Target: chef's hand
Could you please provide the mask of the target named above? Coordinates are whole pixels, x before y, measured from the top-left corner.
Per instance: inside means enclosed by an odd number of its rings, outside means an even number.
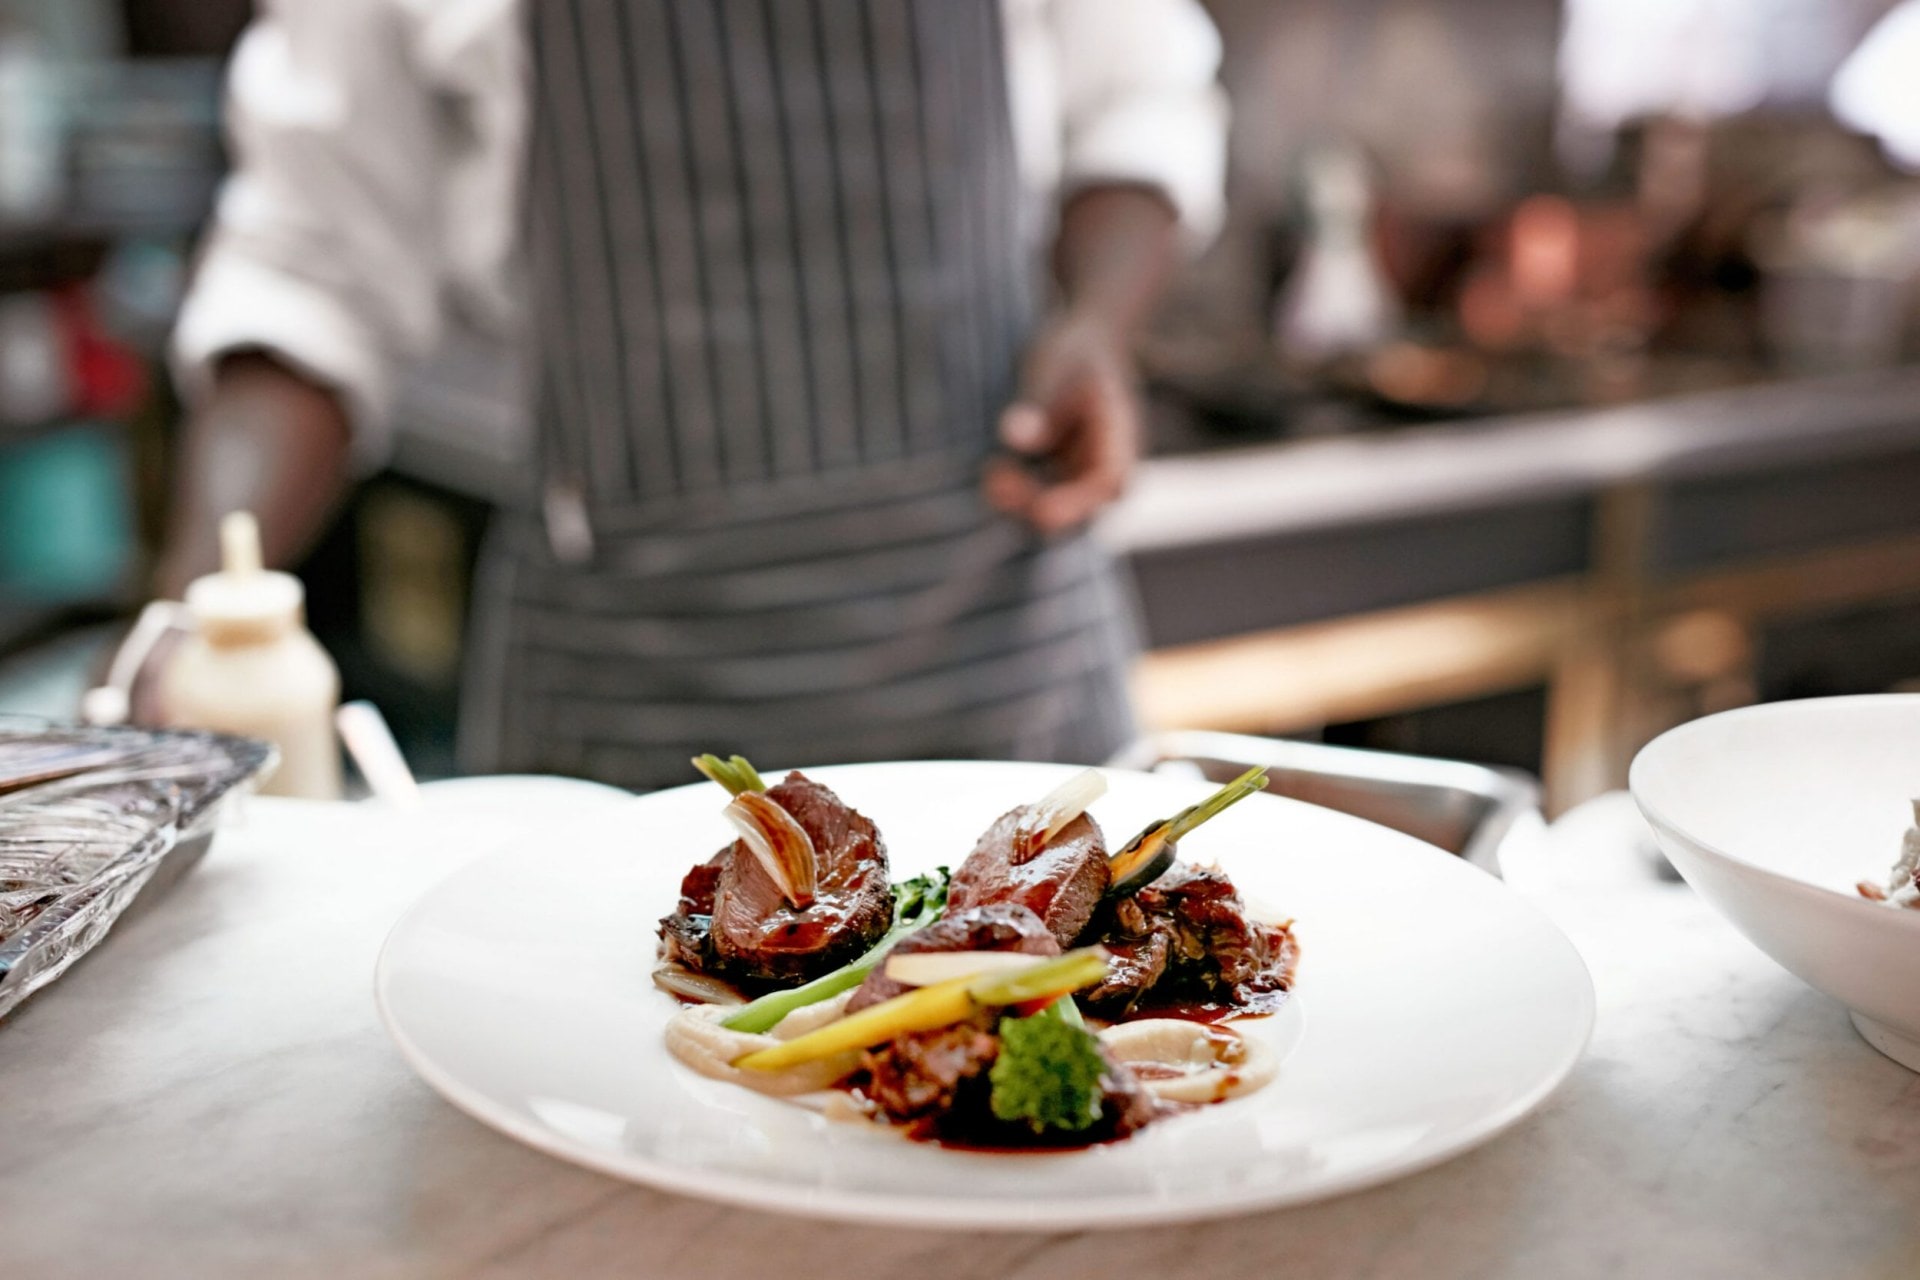
[[[1124,339],[1100,322],[1068,315],[1045,326],[1027,353],[1019,398],[1003,412],[999,425],[999,440],[1008,453],[990,462],[985,478],[985,495],[996,508],[1026,520],[1041,533],[1057,533],[1081,526],[1121,494],[1140,453],[1141,413],[1134,386],[1132,363]]]
[[[1004,411],[999,427],[1000,440],[1011,455],[994,460],[985,477],[985,496],[998,508],[1023,518],[1045,534],[1081,526],[1121,493],[1140,454],[1142,412],[1135,391],[1129,342],[1165,282],[1174,257],[1176,214],[1168,198],[1153,188],[1117,182],[1081,187],[1062,207],[1053,258],[1063,309],[1028,349],[1018,400]]]

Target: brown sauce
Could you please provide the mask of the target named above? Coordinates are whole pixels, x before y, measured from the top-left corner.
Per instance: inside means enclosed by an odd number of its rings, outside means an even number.
[[[1276,1013],[1285,1003],[1290,992],[1283,990],[1258,993],[1243,1003],[1207,1000],[1144,1001],[1120,1021],[1133,1021],[1154,1018],[1169,1018],[1211,1025],[1232,1019],[1266,1017]]]

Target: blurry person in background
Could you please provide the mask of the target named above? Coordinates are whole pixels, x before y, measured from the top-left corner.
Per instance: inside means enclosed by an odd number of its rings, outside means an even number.
[[[1128,346],[1180,243],[1211,231],[1219,215],[1225,109],[1215,83],[1219,40],[1194,0],[265,0],[231,67],[230,128],[237,162],[176,333],[176,362],[193,407],[159,587],[171,595],[211,561],[218,515],[243,506],[260,514],[270,560],[294,558],[317,532],[354,471],[379,461],[389,394],[402,365],[428,351],[449,298],[524,336],[536,375],[527,501],[498,520],[478,591],[461,728],[463,765],[476,770],[562,772],[643,788],[688,781],[690,753],[738,751],[772,764],[919,756],[1100,760],[1129,736],[1130,604],[1084,524],[1121,489],[1140,444]]]
[[[1833,81],[1828,99],[1837,119],[1878,139],[1892,160],[1908,172],[1920,172],[1920,0],[1902,0],[1884,15],[1840,68]]]

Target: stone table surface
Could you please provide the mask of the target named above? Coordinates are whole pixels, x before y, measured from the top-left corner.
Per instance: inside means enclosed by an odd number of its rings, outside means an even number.
[[[1598,1026],[1588,1055],[1539,1113],[1477,1151],[1401,1182],[1308,1207],[1185,1227],[1057,1235],[960,1236],[821,1224],[710,1204],[611,1180],[535,1153],[459,1114],[411,1074],[383,1034],[372,999],[372,965],[385,932],[413,899],[456,865],[590,797],[468,788],[438,794],[423,813],[256,799],[172,894],[126,919],[101,948],[0,1026],[0,1274],[27,1277],[472,1277],[617,1275],[727,1277],[1276,1277],[1920,1277],[1920,1080],[1860,1042],[1841,1009],[1777,968],[1680,886],[1651,876],[1636,821],[1618,796],[1575,810],[1512,862],[1508,879],[1553,915],[1585,954],[1598,990]]]

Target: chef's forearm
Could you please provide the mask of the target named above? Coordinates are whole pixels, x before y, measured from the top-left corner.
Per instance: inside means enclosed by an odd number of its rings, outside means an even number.
[[[226,356],[217,368],[213,392],[187,424],[177,471],[166,542],[156,569],[155,590],[164,597],[177,599],[189,580],[217,566],[219,520],[227,511],[252,510],[259,522],[267,562],[282,566],[297,558],[317,538],[347,486],[350,474],[348,418],[339,396],[265,353],[247,352]]]
[[[1146,318],[1165,285],[1176,257],[1177,221],[1173,207],[1162,194],[1144,186],[1112,185],[1086,188],[1073,195],[1062,211],[1053,264],[1066,306],[1076,316],[1105,326],[1124,341]]]

